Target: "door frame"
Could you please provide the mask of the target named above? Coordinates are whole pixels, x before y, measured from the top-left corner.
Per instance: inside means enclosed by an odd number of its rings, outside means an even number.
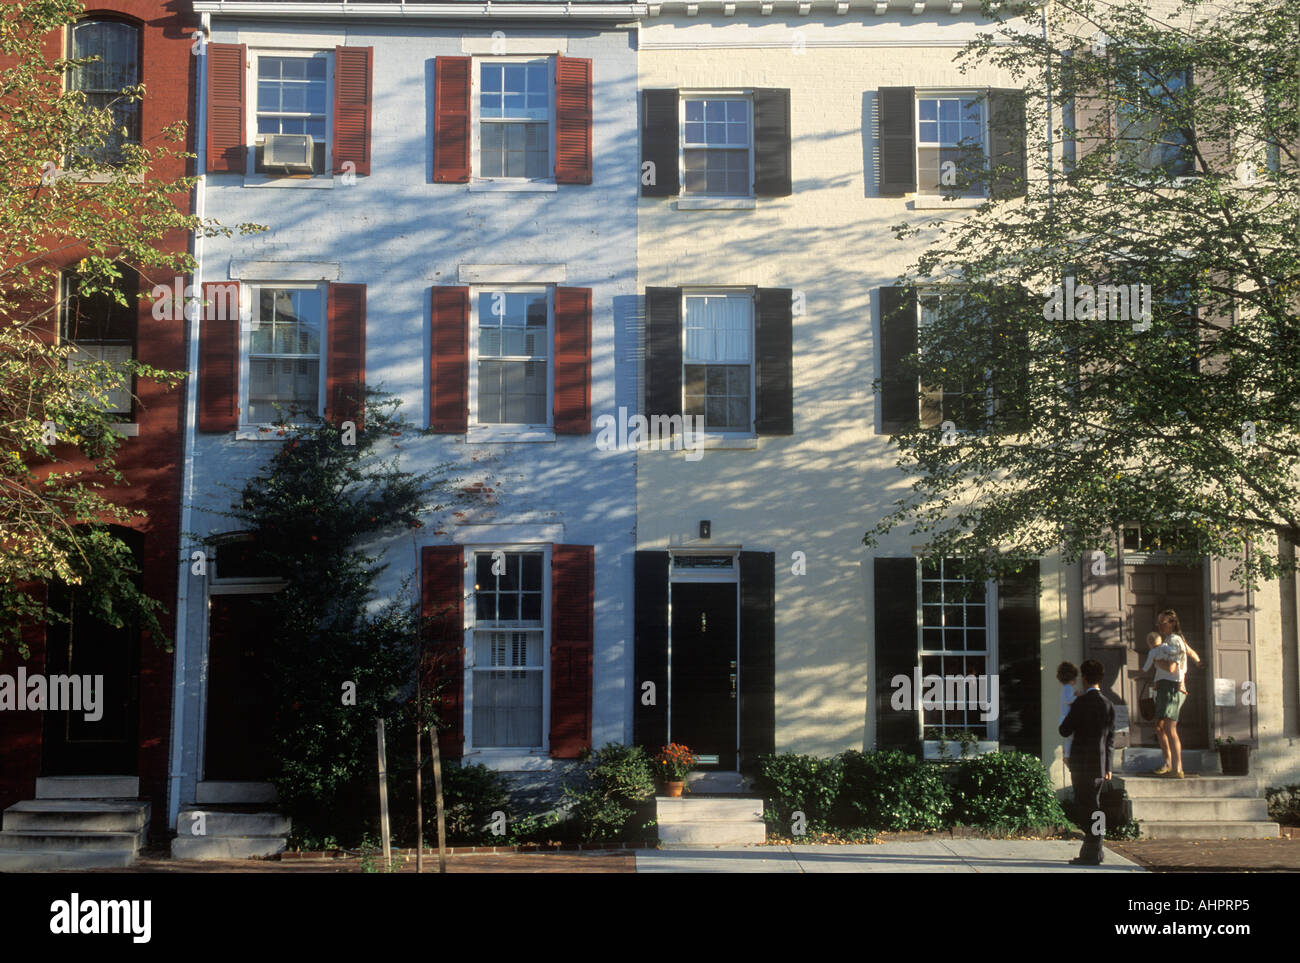
[[[736,585],[736,622],[734,652],[737,678],[735,704],[736,770],[723,770],[715,768],[710,771],[738,771],[740,756],[741,728],[741,687],[743,683],[740,662],[741,593],[740,588],[740,559],[741,545],[685,549],[669,548],[669,578],[667,636],[667,739],[672,743],[672,623],[672,587],[674,583],[715,584]],[[678,572],[674,558],[684,556],[727,556],[731,558],[730,570],[708,569],[696,571],[683,570]]]

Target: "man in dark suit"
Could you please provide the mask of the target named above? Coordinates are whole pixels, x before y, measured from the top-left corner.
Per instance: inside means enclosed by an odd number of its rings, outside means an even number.
[[[1061,736],[1074,736],[1070,758],[1070,766],[1074,797],[1084,831],[1084,841],[1079,856],[1069,861],[1073,864],[1100,865],[1104,857],[1102,834],[1094,831],[1097,813],[1101,811],[1100,794],[1104,784],[1112,778],[1111,760],[1114,743],[1114,706],[1101,691],[1100,685],[1104,677],[1104,667],[1097,660],[1085,660],[1079,668],[1087,690],[1077,698],[1059,727]]]

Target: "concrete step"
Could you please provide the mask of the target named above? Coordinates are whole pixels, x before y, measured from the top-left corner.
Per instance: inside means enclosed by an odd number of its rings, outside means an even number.
[[[661,827],[666,824],[724,821],[755,821],[762,826],[763,800],[758,798],[696,797],[657,797],[656,802],[657,819]]]
[[[1266,800],[1257,798],[1210,797],[1190,799],[1180,799],[1149,797],[1131,800],[1133,818],[1142,822],[1202,822],[1225,821],[1232,822],[1267,821],[1268,811]]]
[[[134,776],[58,776],[54,777],[38,777],[36,781],[36,799],[136,799],[139,795],[139,778]]]
[[[0,833],[0,850],[36,852],[45,851],[125,851],[134,855],[145,840],[147,831],[143,829],[135,832],[73,832],[42,830],[35,831],[21,830],[6,830]]]
[[[702,822],[659,824],[658,832],[661,848],[700,846],[756,845],[765,842],[766,830],[764,823],[745,820],[711,820]]]
[[[136,852],[132,850],[10,850],[0,849],[0,873],[9,873],[51,871],[72,871],[99,868],[120,868],[130,866],[136,859]]]
[[[1150,821],[1141,823],[1142,838],[1159,839],[1251,839],[1276,838],[1281,834],[1276,823],[1245,821]]]
[[[206,836],[243,837],[287,836],[291,828],[291,820],[288,816],[274,812],[238,812],[204,808],[187,808],[180,812],[177,826],[178,836],[196,836],[195,830],[199,824],[194,817],[201,814]]]
[[[280,854],[286,850],[286,839],[282,836],[259,836],[245,837],[223,836],[200,836],[178,835],[171,843],[171,855],[173,859],[206,860],[262,858]]]
[[[4,811],[3,830],[86,832],[137,832],[146,827],[150,819],[150,803],[141,801],[37,799],[18,802]]]
[[[688,774],[686,780],[688,794],[714,794],[737,795],[751,794],[752,780],[735,772],[697,771]]]
[[[217,805],[265,804],[275,803],[278,797],[272,783],[257,782],[202,781],[197,784],[195,803],[200,806]]]
[[[1131,798],[1258,798],[1260,794],[1258,780],[1252,776],[1233,776],[1190,774],[1186,778],[1178,779],[1163,777],[1136,775],[1115,776],[1113,780],[1117,788],[1123,788]]]
[[[1131,747],[1118,750],[1119,760],[1115,768],[1126,773],[1149,772],[1163,766],[1163,754],[1159,748],[1143,747]],[[1181,755],[1184,769],[1189,772],[1199,772],[1209,774],[1221,774],[1217,749],[1188,749],[1184,748]]]

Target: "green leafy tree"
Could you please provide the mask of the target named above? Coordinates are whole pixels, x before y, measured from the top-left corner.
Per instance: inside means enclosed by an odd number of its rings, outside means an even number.
[[[187,232],[230,235],[231,231],[183,212],[184,200],[194,185],[194,178],[163,179],[155,172],[169,160],[185,156],[185,125],[178,122],[136,144],[123,126],[144,95],[143,85],[125,88],[114,103],[92,108],[83,91],[63,88],[66,72],[93,60],[47,57],[45,38],[72,22],[84,9],[75,0],[19,0],[0,6],[0,648],[16,643],[25,658],[21,626],[64,618],[29,587],[58,581],[84,587],[98,616],[116,627],[133,618],[158,641],[166,641],[156,618],[162,606],[139,589],[131,553],[108,526],[138,518],[144,513],[113,503],[111,489],[126,482],[114,461],[120,440],[109,396],[122,386],[125,373],[174,385],[183,377],[138,362],[68,361],[73,347],[56,342],[58,266],[78,251],[76,296],[127,303],[116,282],[128,271],[139,272],[144,290],[188,273],[193,263],[185,251]]]
[[[871,546],[898,526],[925,538],[933,555],[962,557],[970,575],[1003,574],[1022,560],[1062,549],[1069,560],[1113,545],[1116,529],[1136,521],[1150,546],[1233,558],[1252,545],[1246,578],[1269,577],[1295,568],[1288,544],[1300,541],[1300,333],[1296,326],[1300,292],[1300,128],[1297,61],[1300,21],[1282,0],[1249,0],[1229,5],[1190,0],[1163,5],[1072,0],[1014,14],[986,11],[998,25],[958,55],[960,63],[996,64],[1013,74],[1026,91],[1027,175],[1006,163],[962,169],[950,190],[987,185],[991,199],[977,209],[897,226],[898,237],[923,236],[930,245],[899,282],[918,292],[924,321],[904,377],[917,387],[917,420],[897,434],[899,466],[916,478],[911,492],[863,540]],[[1007,189],[1018,178],[1024,197]],[[1019,122],[992,116],[991,125]]]

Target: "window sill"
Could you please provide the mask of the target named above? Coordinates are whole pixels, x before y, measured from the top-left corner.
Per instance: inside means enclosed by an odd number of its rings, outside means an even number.
[[[999,752],[999,743],[995,741],[980,740],[973,745],[968,747],[965,758]],[[935,740],[923,740],[923,759],[931,761],[938,761],[946,758],[939,752],[939,742]],[[961,744],[955,740],[946,740],[947,761],[956,761],[963,758]]]
[[[470,182],[468,188],[470,193],[507,192],[558,192],[558,185],[552,181],[528,181],[475,179]]]
[[[279,441],[289,437],[296,429],[294,425],[285,427],[275,426],[243,425],[239,427],[235,433],[236,440],[245,441]]]
[[[552,771],[554,761],[542,750],[510,750],[484,749],[482,750],[467,750],[464,755],[464,761],[470,765],[481,764],[495,771],[521,772],[530,771]]]
[[[65,179],[84,184],[110,184],[119,179],[117,175],[107,172],[88,173],[77,171],[59,171],[58,176],[59,181]],[[144,180],[143,174],[135,174],[121,179],[128,183],[137,184],[142,184]]]
[[[962,197],[946,199],[941,195],[926,195],[916,194],[913,206],[916,210],[937,209],[972,209],[980,207],[988,201],[988,197]]]
[[[493,425],[470,425],[466,434],[466,442],[471,444],[480,443],[510,443],[514,442],[537,443],[555,442],[556,436],[553,429],[542,427],[535,428],[519,426]]]
[[[125,422],[121,423],[115,423],[111,425],[113,431],[123,437],[138,437],[139,433],[139,427],[138,423],[132,422]]]
[[[331,189],[335,187],[334,178],[329,175],[317,175],[297,177],[289,176],[271,176],[263,174],[245,174],[243,180],[243,187],[250,187],[325,189]]]
[[[703,436],[695,440],[699,447],[708,450],[718,449],[725,450],[755,450],[759,448],[759,437],[755,435],[712,433],[706,432]]]
[[[683,197],[678,200],[676,206],[678,210],[747,210],[756,208],[756,199],[752,197],[717,198],[705,197]]]

